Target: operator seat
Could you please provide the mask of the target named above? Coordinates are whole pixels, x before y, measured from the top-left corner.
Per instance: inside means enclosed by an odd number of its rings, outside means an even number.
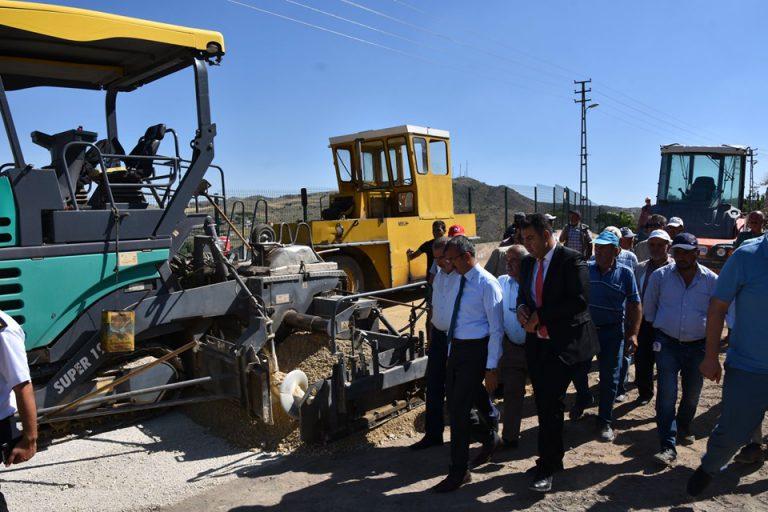
[[[166,125],[158,124],[149,127],[131,151],[123,160],[125,169],[113,170],[108,175],[111,184],[133,184],[137,185],[154,176],[153,160],[141,158],[129,158],[132,156],[155,157],[166,132]],[[140,186],[130,188],[124,187],[112,187],[112,193],[116,203],[127,203],[130,208],[146,208],[148,204]],[[125,155],[124,150],[117,139],[99,141],[99,145],[112,154]],[[95,208],[103,208],[107,206],[107,197],[100,186],[92,197],[90,204]],[[105,162],[108,168],[113,168],[119,166],[120,162]]]
[[[716,190],[716,184],[714,178],[705,176],[700,176],[695,179],[687,196],[690,201],[698,203],[704,203],[708,205],[711,204],[714,198]]]
[[[156,156],[160,145],[165,135],[167,129],[165,124],[158,124],[149,127],[128,156]],[[150,178],[154,173],[153,161],[148,159],[134,159],[126,158],[125,161],[126,166],[142,179]]]

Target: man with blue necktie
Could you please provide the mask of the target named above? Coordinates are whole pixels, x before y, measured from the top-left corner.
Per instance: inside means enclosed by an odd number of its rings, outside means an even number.
[[[449,347],[446,382],[451,432],[451,463],[448,476],[432,489],[436,492],[450,492],[471,481],[469,470],[469,447],[472,427],[470,413],[474,405],[481,423],[475,430],[475,434],[483,444],[482,450],[473,462],[473,468],[488,461],[501,442],[497,433],[498,414],[488,395],[495,390],[498,380],[496,369],[501,355],[502,340],[504,335],[503,320],[502,291],[495,277],[476,263],[474,245],[464,236],[456,236],[446,244],[445,259],[461,277],[447,336]]]
[[[446,260],[444,256],[445,248],[449,238],[440,236],[433,244],[434,260],[437,268],[432,281],[430,326],[431,332],[427,353],[428,357],[426,376],[426,394],[425,433],[424,437],[409,447],[413,450],[422,450],[443,444],[446,365],[448,354],[447,332],[450,326],[452,313],[459,284],[460,276]]]

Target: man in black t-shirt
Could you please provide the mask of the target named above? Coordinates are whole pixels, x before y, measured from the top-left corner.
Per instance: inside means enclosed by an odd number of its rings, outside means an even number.
[[[433,239],[428,240],[421,244],[415,252],[408,248],[407,255],[409,260],[413,260],[425,253],[427,257],[427,275],[428,277],[434,260],[433,253],[433,245],[436,240],[446,235],[446,226],[443,220],[437,220],[433,222],[432,227]]]

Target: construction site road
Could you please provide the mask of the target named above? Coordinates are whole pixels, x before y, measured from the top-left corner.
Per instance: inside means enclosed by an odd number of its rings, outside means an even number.
[[[237,448],[210,433],[179,411],[172,411],[137,424],[82,438],[64,437],[26,463],[0,469],[0,488],[8,501],[9,509],[14,512],[44,512],[48,511],[109,512],[157,510],[160,506],[172,504],[219,484],[236,479],[243,470],[251,471],[259,465],[274,459],[273,454],[257,453]]]
[[[565,461],[565,470],[555,476],[553,493],[542,495],[527,490],[535,457],[537,429],[531,394],[526,397],[520,449],[499,452],[490,463],[477,469],[471,483],[448,495],[437,495],[428,490],[446,474],[449,460],[449,445],[414,453],[406,447],[416,439],[400,438],[378,447],[362,446],[356,450],[335,454],[307,455],[300,452],[241,471],[241,478],[225,483],[163,510],[170,512],[225,511],[348,511],[373,510],[377,512],[468,510],[496,512],[522,509],[614,511],[643,510],[713,511],[718,510],[768,510],[768,468],[761,464],[742,466],[731,464],[713,484],[700,501],[694,501],[685,494],[685,486],[706,446],[706,440],[719,414],[720,386],[708,382],[704,388],[697,416],[692,426],[697,438],[693,445],[678,447],[678,464],[671,468],[662,467],[652,459],[659,446],[652,403],[641,407],[637,402],[617,403],[617,437],[614,445],[596,441],[595,416],[587,416],[577,421],[566,420],[566,444],[569,448]],[[593,393],[597,391],[595,371],[591,377]]]

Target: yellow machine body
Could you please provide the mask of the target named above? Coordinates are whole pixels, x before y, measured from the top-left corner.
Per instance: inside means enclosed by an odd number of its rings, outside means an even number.
[[[330,138],[339,190],[331,199],[330,205],[322,213],[323,220],[311,222],[312,241],[318,251],[329,251],[324,257],[339,264],[346,273],[351,290],[372,290],[397,286],[424,279],[428,272],[425,256],[408,261],[407,249],[416,250],[421,243],[432,238],[432,222],[443,219],[447,227],[457,223],[464,227],[467,236],[476,236],[475,214],[454,214],[449,135],[448,131],[408,125],[384,129]],[[299,241],[306,241],[306,235],[299,234]]]

